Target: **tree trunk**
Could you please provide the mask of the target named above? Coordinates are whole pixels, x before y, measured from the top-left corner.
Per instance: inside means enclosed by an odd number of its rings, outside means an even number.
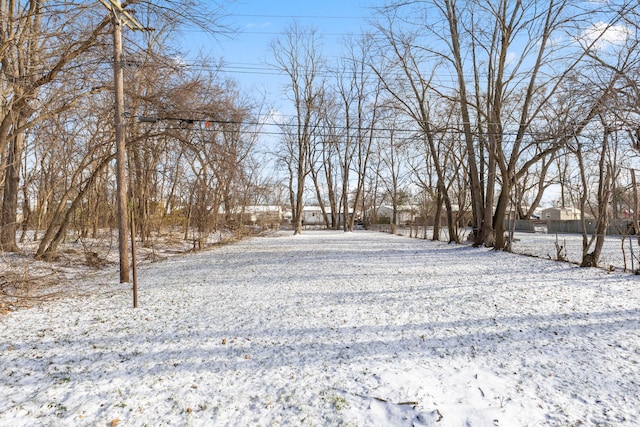
[[[512,180],[506,176],[503,181],[501,190],[498,199],[494,216],[493,217],[493,228],[495,236],[494,247],[497,250],[502,250],[506,248],[505,233],[505,222],[507,218],[507,212],[509,209],[510,199],[509,195],[511,191]]]
[[[610,164],[606,163],[606,158],[608,149],[610,129],[605,125],[602,148],[600,153],[599,166],[599,174],[597,199],[598,205],[598,212],[596,220],[596,225],[591,242],[595,241],[594,247],[592,252],[588,252],[588,247],[583,249],[583,255],[581,267],[597,267],[605,240],[605,237],[609,221],[608,208],[610,204],[612,191],[613,177]]]
[[[18,227],[17,215],[21,160],[24,146],[25,135],[22,132],[14,135],[9,145],[5,165],[5,180],[2,207],[0,217],[1,232],[0,233],[0,246],[4,252],[18,252],[19,248],[16,242],[16,234]]]
[[[436,241],[440,240],[441,219],[442,207],[442,200],[443,198],[439,188],[438,189],[435,204],[435,210],[433,222],[433,233],[432,240]]]
[[[72,204],[72,208],[68,210],[66,215],[62,219],[57,231],[55,222],[51,221],[40,243],[35,256],[36,259],[48,259],[53,255],[58,243],[53,243],[54,240],[61,240],[68,225],[67,222],[70,220],[72,211],[75,209],[89,190],[94,187],[95,182],[103,171],[115,157],[115,153],[102,159],[85,183],[83,188],[77,196]],[[61,199],[52,217],[56,218],[60,217],[63,210],[66,205],[66,201],[72,192],[72,186],[64,195]]]
[[[304,166],[304,160],[299,160],[297,170],[297,178],[296,183],[297,185],[295,195],[295,213],[294,217],[295,221],[294,228],[294,235],[302,234],[303,218],[303,207],[304,185],[305,181],[306,173]]]
[[[461,50],[461,43],[459,31],[458,14],[456,7],[455,1],[447,0],[445,2],[447,22],[451,37],[451,46],[458,84],[460,109],[462,121],[462,126],[465,143],[466,154],[468,163],[468,170],[470,186],[474,234],[474,245],[482,245],[485,241],[485,237],[488,233],[485,227],[490,227],[491,222],[485,221],[485,209],[491,209],[491,206],[485,206],[483,202],[483,197],[482,184],[479,177],[475,148],[474,133],[471,126],[471,115],[469,111],[469,105],[464,63]]]

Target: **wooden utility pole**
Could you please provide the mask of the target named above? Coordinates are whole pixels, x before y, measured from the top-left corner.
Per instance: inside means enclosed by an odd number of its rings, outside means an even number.
[[[633,232],[638,240],[638,243],[640,243],[639,216],[639,211],[638,213],[639,205],[639,197],[636,176],[634,169],[630,169],[632,182],[633,192],[633,202],[634,200],[632,217],[633,223]]]
[[[125,166],[126,162],[125,156],[126,152],[124,117],[124,82],[122,60],[122,22],[117,11],[113,11],[112,15],[114,50],[114,61],[113,65],[114,77],[114,85],[115,105],[114,112],[116,155],[117,212],[118,218],[119,242],[120,274],[120,283],[129,282],[128,236],[127,230],[128,220],[126,174]]]
[[[113,61],[114,83],[114,96],[115,102],[114,117],[116,152],[117,213],[118,219],[120,273],[120,283],[129,282],[128,234],[127,229],[129,223],[128,218],[127,195],[125,126],[124,121],[124,80],[122,56],[122,26],[126,25],[133,30],[146,30],[143,26],[125,10],[121,6],[119,0],[99,0],[111,13],[113,32],[114,56]],[[137,305],[136,297],[134,294],[134,305]]]

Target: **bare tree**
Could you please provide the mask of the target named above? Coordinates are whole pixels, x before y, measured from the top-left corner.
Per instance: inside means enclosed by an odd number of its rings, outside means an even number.
[[[343,130],[338,148],[340,152],[340,163],[342,174],[342,225],[344,231],[352,231],[357,210],[364,210],[360,205],[364,197],[364,185],[373,141],[375,137],[375,129],[378,119],[379,100],[381,89],[380,81],[370,72],[370,67],[374,62],[374,41],[371,35],[365,35],[357,40],[350,38],[345,40],[346,55],[339,62],[335,76],[337,96],[341,105],[341,113]],[[352,202],[348,202],[351,192],[351,171],[356,172],[356,179]],[[348,212],[351,208],[353,215]]]
[[[344,172],[340,170],[339,155],[339,142],[342,132],[338,129],[337,120],[337,112],[334,102],[328,101],[326,91],[320,106],[318,106],[320,115],[318,125],[316,143],[311,145],[309,156],[309,165],[311,178],[314,186],[317,201],[326,227],[337,229],[339,225],[339,207],[342,201],[337,198],[341,194],[337,187],[340,181],[339,174]],[[327,213],[327,203],[330,205]]]
[[[585,97],[597,98],[597,107],[591,115],[596,123],[590,129],[591,134],[576,142],[575,154],[579,165],[582,188],[581,201],[583,228],[583,249],[581,265],[587,267],[598,265],[601,253],[611,216],[617,218],[616,209],[616,183],[626,162],[620,152],[623,140],[628,147],[634,145],[628,141],[630,124],[634,114],[627,109],[627,96],[629,92],[634,93],[635,83],[629,83],[629,77],[637,71],[639,57],[637,52],[638,40],[627,33],[594,49],[584,49],[590,60],[590,67],[585,67],[581,74],[582,87],[578,93]],[[588,151],[590,141],[593,148],[589,151],[594,153],[592,164],[597,164],[594,186],[595,200],[591,212],[595,218],[595,227],[592,237],[588,238],[583,212],[590,201],[589,195],[591,190],[587,176],[588,164],[584,151]],[[605,40],[612,27],[608,26],[597,33]],[[588,150],[582,150],[586,144]]]
[[[425,75],[421,66],[423,59],[420,52],[416,52],[416,33],[395,32],[393,20],[386,27],[380,26],[380,30],[385,36],[385,43],[381,48],[386,51],[386,46],[390,47],[391,55],[386,58],[387,62],[385,70],[373,67],[377,75],[383,83],[385,89],[393,98],[397,109],[413,120],[415,128],[419,129],[423,137],[422,140],[429,153],[428,159],[432,162],[436,177],[437,198],[442,200],[445,205],[449,235],[449,241],[457,241],[457,236],[453,217],[451,200],[448,193],[445,172],[445,164],[448,157],[442,156],[438,147],[438,133],[442,135],[438,128],[447,129],[446,121],[439,124],[434,122],[441,117],[433,111],[434,100],[432,94],[436,92],[432,81],[436,70],[432,70],[430,75]],[[438,203],[436,215],[439,219],[440,212]],[[398,75],[402,75],[402,79],[397,79]]]
[[[593,147],[592,152],[597,162],[596,179],[595,203],[590,210],[596,217],[593,235],[589,239],[586,227],[586,218],[585,213],[587,205],[590,201],[589,180],[587,176],[587,164],[588,160],[583,149],[583,142],[579,141],[576,142],[575,156],[579,164],[582,184],[582,191],[580,201],[583,236],[583,245],[581,267],[596,267],[600,258],[609,222],[609,208],[612,192],[612,188],[615,177],[610,157],[615,150],[610,148],[612,130],[605,124],[600,143]]]
[[[1,1],[0,6],[0,60],[2,64],[0,89],[6,101],[0,108],[0,151],[2,155],[3,195],[0,213],[0,244],[3,250],[14,251],[18,248],[15,240],[20,186],[20,165],[30,165],[25,159],[25,147],[29,142],[27,133],[39,123],[53,118],[110,84],[102,79],[106,75],[103,64],[109,64],[110,49],[105,49],[106,43],[112,43],[105,37],[108,29],[109,19],[102,5],[70,2],[28,1]],[[219,29],[220,8],[218,2],[208,2],[206,6],[198,2],[168,1],[161,5],[148,2],[135,2],[141,20],[156,27],[161,34],[169,27],[173,29],[188,22],[200,26],[208,31]],[[36,176],[24,170],[22,174],[34,184]],[[23,204],[23,214],[30,215],[30,206]],[[95,189],[87,189],[86,196],[90,198]],[[29,188],[25,184],[23,193]],[[24,193],[26,202],[28,195]]]
[[[52,85],[74,60],[98,45],[98,38],[107,23],[106,19],[92,29],[81,15],[85,9],[75,8],[72,4],[48,8],[40,1],[4,2],[0,4],[0,61],[2,65],[2,90],[7,101],[0,110],[0,151],[3,155],[4,188],[0,218],[0,245],[4,251],[17,251],[16,236],[20,168],[27,130],[40,120],[55,113],[56,109],[69,107],[75,100],[91,91],[80,87],[66,95],[66,102],[36,104],[44,88],[50,88],[48,95],[56,91]],[[71,24],[62,27],[58,17],[62,14]],[[68,79],[78,81],[73,74]]]
[[[385,11],[392,16],[401,14],[404,26],[408,21],[429,37],[424,44],[417,38],[412,45],[422,50],[435,66],[442,65],[442,72],[449,69],[455,77],[455,85],[449,88],[443,85],[438,92],[459,103],[461,122],[458,127],[464,136],[472,203],[475,243],[503,249],[505,245],[505,219],[517,181],[535,164],[552,155],[567,141],[566,135],[573,135],[593,119],[588,114],[553,136],[541,139],[536,137],[535,126],[545,110],[557,100],[558,91],[564,89],[562,83],[571,78],[575,69],[584,62],[588,52],[593,51],[602,36],[602,32],[596,32],[595,37],[585,38],[583,29],[590,19],[603,20],[607,15],[587,13],[568,1],[540,2],[536,0],[513,2],[503,0],[496,2],[483,1],[459,2],[455,0],[433,0],[428,2],[395,2]],[[610,27],[620,20],[621,10],[608,15]],[[584,49],[575,49],[579,40],[585,40]],[[594,112],[594,108],[587,108],[587,112]]]
[[[410,140],[407,134],[399,124],[399,119],[396,115],[394,109],[387,109],[381,112],[381,122],[384,130],[377,132],[377,137],[380,167],[377,171],[380,179],[380,183],[384,189],[384,195],[386,202],[391,204],[392,214],[390,220],[392,232],[395,232],[396,228],[400,223],[399,209],[407,208],[412,201],[407,186],[411,172],[407,159],[409,152]]]
[[[282,39],[276,39],[272,44],[272,51],[276,67],[288,76],[289,82],[286,87],[288,96],[293,105],[294,111],[294,121],[285,125],[293,125],[293,130],[285,142],[290,143],[289,157],[292,162],[290,164],[291,204],[294,226],[294,234],[300,234],[302,230],[302,211],[304,203],[305,180],[310,172],[309,156],[321,115],[319,106],[323,100],[324,84],[322,77],[322,68],[325,62],[319,51],[319,41],[315,30],[304,30],[293,24]]]

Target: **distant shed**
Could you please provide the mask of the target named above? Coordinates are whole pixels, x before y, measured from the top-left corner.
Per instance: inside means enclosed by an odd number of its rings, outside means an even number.
[[[566,208],[550,207],[552,208],[543,209],[541,213],[541,220],[579,220],[581,214],[580,210],[573,208]]]

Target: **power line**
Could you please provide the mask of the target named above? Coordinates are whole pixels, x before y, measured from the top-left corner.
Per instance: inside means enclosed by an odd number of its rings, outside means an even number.
[[[358,20],[369,19],[369,17],[361,16],[340,16],[336,15],[332,16],[328,15],[288,15],[266,14],[235,14],[233,13],[227,16],[232,17],[241,17],[264,18],[289,19],[327,19],[350,20]]]
[[[223,35],[256,35],[277,36],[286,35],[286,30],[276,31],[249,31],[241,30],[237,31],[227,30],[220,30],[215,33]],[[336,38],[356,35],[362,36],[366,36],[367,33],[356,32],[350,33],[324,32],[318,31],[317,35],[321,36],[336,37]],[[195,29],[191,30],[181,30],[181,32],[188,33],[208,33],[204,30]]]
[[[258,128],[266,126],[277,126],[283,131],[267,131],[260,129],[256,129],[247,133],[277,136],[291,136],[284,129],[294,129],[299,126],[294,123],[273,123],[254,121],[244,121],[209,119],[198,119],[174,116],[155,117],[138,115],[128,115],[128,117],[137,118],[140,123],[179,122],[184,125],[204,124],[204,130],[219,131],[211,126],[215,124],[224,125],[251,126]],[[319,125],[314,128],[320,131],[317,137],[344,137],[345,133],[332,133],[328,131],[363,132],[378,132],[409,133],[413,136],[396,136],[395,138],[402,140],[415,140],[425,135],[423,131],[418,127],[413,128],[368,126],[360,127],[350,127],[342,125]],[[534,138],[540,138],[539,142],[545,142],[552,143],[557,140],[575,136],[571,134],[543,135],[533,132],[526,132],[525,135]],[[453,127],[448,127],[444,129],[437,129],[432,133],[440,135],[444,134],[461,135],[465,133],[464,129]],[[498,133],[504,137],[516,137],[519,133],[514,130]],[[475,136],[486,136],[491,133],[485,131],[472,131]],[[167,130],[185,130],[184,126],[166,127]],[[583,133],[577,136],[583,137],[599,136],[599,134]]]

